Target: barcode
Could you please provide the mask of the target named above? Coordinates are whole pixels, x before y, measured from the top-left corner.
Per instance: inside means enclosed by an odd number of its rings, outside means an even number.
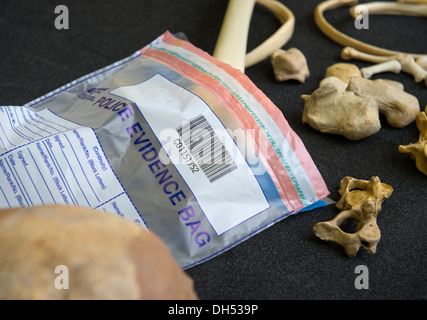
[[[199,115],[178,127],[177,130],[183,142],[189,148],[190,152],[204,173],[211,183],[228,174],[238,167],[207,120],[203,115]]]

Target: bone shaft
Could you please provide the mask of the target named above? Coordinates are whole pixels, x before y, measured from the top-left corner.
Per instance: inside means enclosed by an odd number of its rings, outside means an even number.
[[[247,46],[247,41],[250,23],[255,3],[255,0],[230,0],[227,7],[223,22],[213,55],[216,58],[244,72],[245,64],[245,58]]]
[[[427,57],[421,57],[417,59],[416,62],[419,65],[424,69],[427,70]]]
[[[399,73],[401,69],[401,67],[400,63],[396,60],[391,60],[385,62],[368,67],[362,68],[361,71],[363,77],[366,78],[370,78],[372,75],[380,73],[387,72]]]
[[[356,12],[360,12],[359,6],[368,9],[369,14],[397,15],[418,16],[423,16],[427,15],[427,7],[422,4],[407,4],[403,3],[381,2],[372,2],[368,3],[361,4],[352,8],[351,13],[354,17]]]
[[[355,49],[351,47],[346,47],[342,50],[341,57],[342,59],[347,60],[353,60],[351,59],[365,61],[378,64],[379,63],[381,63],[395,59],[399,59],[400,55],[394,55],[382,56],[365,53]]]
[[[401,61],[402,68],[402,72],[403,71],[412,75],[413,75],[415,82],[419,82],[426,78],[427,76],[427,71],[423,69],[420,65],[416,63],[413,57],[407,56],[406,58]]]
[[[397,0],[397,2],[406,3],[424,4],[427,4],[427,0]]]

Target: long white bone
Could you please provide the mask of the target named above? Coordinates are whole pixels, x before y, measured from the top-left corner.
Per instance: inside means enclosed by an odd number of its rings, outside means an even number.
[[[247,47],[247,41],[250,22],[255,4],[255,0],[229,0],[229,1],[221,28],[214,51],[213,56],[219,60],[228,64],[244,72],[245,58]]]
[[[365,53],[355,49],[356,48],[348,47],[348,46],[344,48],[343,49],[341,53],[341,58],[344,60],[358,60],[365,61],[378,64],[379,63],[381,63],[395,59],[398,60],[404,59],[405,55],[400,53],[394,55],[386,56],[382,56]]]
[[[374,75],[379,73],[388,72],[399,73],[401,70],[401,64],[396,59],[377,64],[368,67],[362,68],[360,69],[361,73],[364,78],[371,78],[373,74]]]
[[[230,0],[225,15],[213,56],[220,60],[229,64],[243,72],[247,68],[271,56],[274,51],[282,47],[289,41],[293,34],[295,22],[295,18],[292,12],[280,2],[276,0]],[[246,55],[247,45],[247,41],[251,17],[254,9],[255,2],[272,12],[279,20],[282,25],[276,32]]]
[[[400,62],[403,71],[410,74],[414,77],[415,82],[420,82],[424,79],[427,78],[427,71],[423,69],[420,65],[416,63],[413,57],[409,56],[407,56],[401,61]]]

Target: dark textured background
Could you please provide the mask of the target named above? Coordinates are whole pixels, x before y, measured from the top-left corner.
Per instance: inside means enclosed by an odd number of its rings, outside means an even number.
[[[408,155],[398,153],[398,145],[417,141],[419,133],[414,123],[402,129],[389,127],[381,116],[382,128],[376,135],[360,141],[350,141],[341,136],[322,134],[301,123],[303,104],[300,94],[309,94],[316,89],[328,66],[340,61],[341,47],[322,34],[314,23],[313,12],[319,0],[280,0],[295,13],[296,23],[294,35],[284,48],[296,47],[306,55],[311,75],[304,84],[293,81],[277,84],[269,61],[265,61],[247,70],[246,74],[282,111],[291,126],[301,138],[318,167],[335,201],[339,200],[338,187],[344,175],[366,180],[375,175],[395,189],[393,195],[384,202],[377,220],[382,236],[375,255],[370,255],[362,248],[354,259],[348,259],[340,246],[317,239],[311,230],[315,223],[331,219],[339,212],[333,205],[287,218],[225,253],[187,271],[194,280],[200,299],[427,299],[427,293],[427,177],[418,171]],[[0,105],[21,105],[77,78],[130,55],[150,42],[167,30],[173,33],[183,31],[193,44],[212,54],[227,5],[227,0],[135,0],[130,1],[96,0],[0,0]],[[356,30],[347,8],[343,7],[324,14],[337,29],[377,46],[410,52],[427,53],[427,19],[401,16],[369,16],[369,30]],[[252,19],[248,48],[253,48],[277,29],[280,23],[268,12],[257,5]],[[427,89],[424,83],[415,83],[410,75],[387,73],[373,77],[393,79],[403,83],[406,91],[418,97],[422,111],[427,103]],[[61,3],[69,7],[70,30],[56,30],[54,8]],[[369,290],[357,290],[354,285],[357,265],[366,265],[369,271]],[[361,68],[369,64],[353,61]]]

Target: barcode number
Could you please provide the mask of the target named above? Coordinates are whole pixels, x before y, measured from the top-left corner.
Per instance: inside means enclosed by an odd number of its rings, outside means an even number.
[[[189,149],[192,155],[204,173],[211,183],[225,176],[237,168],[237,166],[219,138],[207,120],[202,114],[185,123],[177,128],[177,131],[183,141]]]

